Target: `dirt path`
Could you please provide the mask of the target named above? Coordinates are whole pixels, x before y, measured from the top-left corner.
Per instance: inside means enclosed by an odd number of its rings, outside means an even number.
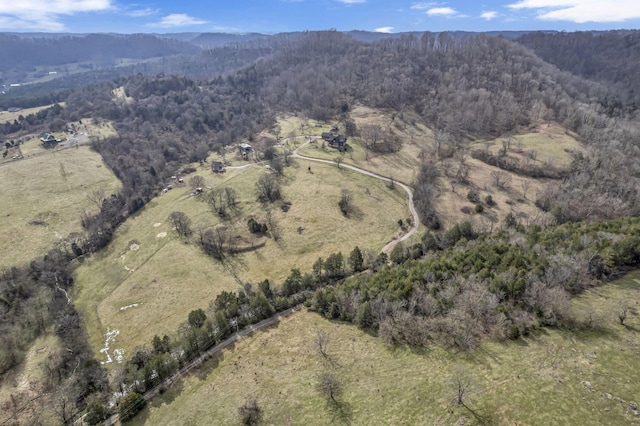
[[[394,185],[400,186],[407,194],[408,198],[408,204],[413,220],[413,227],[404,235],[401,238],[392,240],[383,247],[382,251],[389,254],[391,251],[397,244],[410,238],[418,232],[420,221],[413,199],[413,193],[410,187],[404,184],[394,180]],[[318,138],[316,135],[292,151],[292,157],[326,164],[335,165],[334,161],[313,158],[301,155],[297,151]],[[391,178],[380,175],[352,165],[342,164],[338,167],[349,169],[368,176],[373,177],[386,182],[392,182]],[[286,143],[286,139],[282,141]]]

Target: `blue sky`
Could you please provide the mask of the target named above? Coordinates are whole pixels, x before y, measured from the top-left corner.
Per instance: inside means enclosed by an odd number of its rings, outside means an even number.
[[[141,0],[133,2],[117,0],[0,0],[0,31],[25,32],[36,31],[85,33],[90,32],[149,33],[191,32],[254,32],[271,33],[334,28],[345,31],[352,29],[385,32],[464,30],[469,31],[514,30],[573,30],[640,29],[640,0],[461,0],[439,1],[369,0]]]

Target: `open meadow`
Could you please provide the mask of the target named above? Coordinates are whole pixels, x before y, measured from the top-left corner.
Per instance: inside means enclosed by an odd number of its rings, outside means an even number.
[[[94,190],[103,188],[107,195],[117,191],[120,185],[117,179],[104,163],[99,155],[84,145],[76,148],[50,152],[31,158],[0,165],[0,179],[3,189],[0,193],[0,202],[3,220],[0,225],[0,239],[2,246],[7,248],[0,257],[0,268],[24,264],[45,253],[74,232],[81,232],[81,214],[83,210],[94,211],[99,208],[86,197]]]
[[[511,214],[522,224],[547,224],[553,221],[551,217],[536,207],[534,202],[538,194],[549,179],[533,178],[492,166],[471,157],[468,152],[475,149],[486,149],[495,155],[502,147],[503,138],[469,143],[466,148],[461,147],[462,156],[444,159],[437,159],[433,132],[420,123],[418,119],[405,112],[402,117],[360,106],[353,109],[352,117],[360,129],[365,129],[369,126],[378,126],[383,129],[388,128],[403,141],[402,148],[396,153],[378,154],[367,151],[365,140],[361,137],[349,138],[346,153],[327,147],[320,138],[297,150],[300,155],[327,160],[341,157],[344,164],[350,164],[409,184],[413,183],[419,170],[422,158],[436,162],[441,168],[441,177],[436,184],[437,188],[434,206],[441,223],[445,229],[465,220],[470,220],[478,231],[488,232],[500,225],[507,215]],[[557,123],[541,124],[536,132],[512,136],[507,155],[520,164],[532,164],[564,170],[570,164],[573,153],[584,152],[584,148]],[[454,176],[460,162],[460,158],[464,158],[464,163],[468,171],[467,183],[457,182]],[[482,212],[475,211],[475,204],[466,197],[470,191],[477,193],[479,201],[483,208]],[[298,138],[287,141],[289,149],[296,149],[308,139]],[[279,122],[283,130],[295,126],[290,122],[296,118],[289,117]],[[506,176],[507,184],[498,186],[494,178],[496,174]],[[316,136],[328,129],[309,126]],[[493,204],[484,202],[487,196],[491,196]]]
[[[397,221],[409,217],[406,196],[400,188],[390,189],[382,181],[334,166],[314,164],[310,173],[305,162],[296,161],[284,170],[282,181],[283,202],[273,203],[272,214],[281,238],[276,242],[269,231],[266,238],[253,236],[248,232],[247,223],[250,217],[264,223],[267,215],[256,201],[255,183],[260,176],[268,172],[262,165],[238,170],[230,169],[222,175],[212,174],[208,168],[200,168],[195,174],[203,177],[207,188],[231,187],[237,191],[240,208],[224,221],[212,213],[211,208],[203,199],[207,195],[193,196],[187,184],[191,176],[184,176],[185,182],[153,200],[120,227],[108,248],[84,260],[77,269],[73,300],[82,313],[96,353],[104,347],[107,330],[117,335],[107,350],[112,358],[115,349],[123,349],[127,353],[137,346],[149,344],[154,334],[174,334],[181,323],[185,322],[190,311],[206,307],[222,291],[236,291],[245,283],[257,283],[266,279],[278,286],[288,275],[293,267],[307,273],[317,259],[339,251],[346,255],[357,245],[377,252],[401,231]],[[233,235],[262,247],[232,256],[222,263],[206,255],[197,244],[199,230],[221,224]],[[184,212],[191,220],[194,233],[190,238],[179,237],[167,217],[174,211]],[[354,211],[350,217],[343,216],[338,206],[342,189],[348,189],[353,197]]]
[[[25,359],[18,368],[12,370],[4,376],[0,386],[0,424],[8,418],[12,413],[14,406],[26,409],[19,414],[18,419],[22,421],[37,417],[37,412],[42,409],[41,405],[53,405],[47,396],[45,396],[44,381],[47,377],[46,363],[57,357],[60,351],[64,350],[61,346],[60,340],[51,329],[35,340],[27,351]],[[55,421],[47,421],[42,415],[39,420],[46,425],[54,425]]]
[[[2,124],[16,120],[21,116],[25,117],[31,114],[35,114],[38,112],[52,107],[54,104],[46,105],[37,107],[27,108],[22,109],[16,112],[0,111],[0,124]],[[64,102],[60,102],[59,105],[64,107]]]
[[[422,156],[427,156],[433,145],[433,135],[430,129],[420,123],[409,114],[405,114],[400,118],[389,112],[358,106],[350,113],[352,118],[362,133],[366,133],[367,127],[376,126],[383,130],[387,128],[402,141],[402,147],[398,152],[382,154],[367,150],[364,135],[347,139],[348,150],[342,153],[337,150],[324,145],[321,138],[299,150],[299,154],[310,157],[331,160],[338,156],[342,157],[345,164],[350,164],[397,180],[406,184],[410,184],[414,181],[419,169]],[[332,127],[328,125],[324,127],[309,127],[310,134],[318,136],[323,132],[327,131]],[[302,143],[302,139],[297,139],[288,146],[293,149]],[[340,129],[341,133],[345,129]]]
[[[255,397],[262,411],[264,424],[352,424],[371,425],[402,424],[448,424],[547,425],[551,424],[610,425],[640,424],[640,418],[629,411],[630,404],[637,402],[640,394],[639,352],[640,348],[640,318],[637,310],[640,303],[640,272],[634,272],[619,280],[588,291],[573,300],[572,309],[577,318],[593,317],[593,328],[581,331],[547,328],[516,341],[486,342],[470,353],[458,353],[435,346],[417,350],[387,346],[379,339],[351,325],[327,320],[314,313],[302,311],[263,331],[258,331],[215,356],[192,374],[174,384],[137,416],[130,424],[198,425],[219,424],[230,425],[239,423],[238,409],[248,397]],[[340,383],[335,403],[317,390],[318,377],[328,372]],[[323,333],[329,338],[326,360],[316,349],[317,336]],[[617,315],[623,305],[630,306],[625,326],[619,324]],[[459,382],[465,385],[464,406],[455,404]]]

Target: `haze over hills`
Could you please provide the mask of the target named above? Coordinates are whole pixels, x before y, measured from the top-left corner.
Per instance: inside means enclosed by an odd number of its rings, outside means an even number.
[[[17,423],[70,421],[88,409],[95,424],[116,410],[125,418],[143,405],[133,392],[116,408],[107,404],[116,388],[145,393],[239,329],[305,302],[318,316],[362,328],[390,346],[421,348],[434,345],[454,358],[487,342],[522,339],[546,327],[561,327],[581,338],[610,336],[613,324],[635,321],[634,307],[621,306],[600,329],[595,318],[570,311],[571,298],[640,265],[640,128],[637,104],[638,31],[594,33],[414,33],[386,35],[368,32],[319,31],[270,35],[252,34],[112,35],[46,37],[2,36],[15,56],[9,75],[83,62],[101,67],[13,89],[0,96],[0,105],[43,106],[36,112],[2,122],[0,129],[6,154],[0,167],[13,167],[15,178],[28,175],[29,164],[47,157],[56,165],[46,176],[83,201],[80,229],[63,238],[45,256],[29,259],[0,275],[0,373],[10,378],[34,358],[34,342],[49,333],[57,339],[36,386],[15,391],[28,409],[10,413]],[[45,132],[61,136],[66,131],[89,133],[86,141],[122,185],[113,193],[88,191],[63,158],[74,144],[47,148],[38,139]],[[312,390],[328,401],[305,408],[304,418],[321,418],[365,398],[354,385],[342,401],[332,386],[339,386],[340,369],[327,363]],[[365,241],[373,247],[343,247],[334,229],[362,230],[348,241]],[[56,214],[29,211],[28,225],[46,229]],[[130,344],[119,353],[109,352],[108,342],[119,342],[110,325],[117,323]],[[397,205],[401,183],[413,195],[404,201],[416,210],[420,224]],[[100,365],[98,342],[122,365]],[[56,387],[42,410],[27,401]],[[614,423],[636,418],[626,408],[610,413]],[[397,217],[377,216],[375,206],[388,206]],[[38,184],[21,186],[37,201]],[[624,328],[632,351],[637,330]],[[177,287],[188,295],[172,303],[155,296],[180,297]],[[516,420],[496,410],[497,424]],[[210,166],[228,165],[225,175],[214,174]],[[633,384],[624,384],[625,402],[632,398]],[[5,391],[3,403],[11,409],[12,391]],[[392,241],[372,242],[381,234],[394,236]],[[339,135],[346,137],[346,145],[333,145]],[[273,418],[282,419],[295,414],[275,412]],[[268,277],[253,269],[257,265],[270,272]],[[415,237],[398,241],[417,227]],[[25,218],[9,217],[2,226]],[[584,410],[579,398],[569,402]],[[384,420],[402,418],[398,411]]]

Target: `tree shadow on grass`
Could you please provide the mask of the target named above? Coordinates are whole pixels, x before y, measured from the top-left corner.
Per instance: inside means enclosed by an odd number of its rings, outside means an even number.
[[[493,415],[489,413],[490,410],[485,407],[473,407],[475,408],[470,407],[465,404],[462,404],[462,407],[468,411],[480,425],[492,425],[496,423],[496,420]]]
[[[348,402],[342,401],[337,402],[329,401],[328,403],[332,416],[332,424],[351,424],[353,417],[353,410],[352,406]]]
[[[151,400],[149,403],[149,406],[154,407],[159,407],[162,405],[168,405],[174,402],[177,397],[180,396],[184,389],[184,376],[168,385],[161,385],[159,389],[159,395]]]

